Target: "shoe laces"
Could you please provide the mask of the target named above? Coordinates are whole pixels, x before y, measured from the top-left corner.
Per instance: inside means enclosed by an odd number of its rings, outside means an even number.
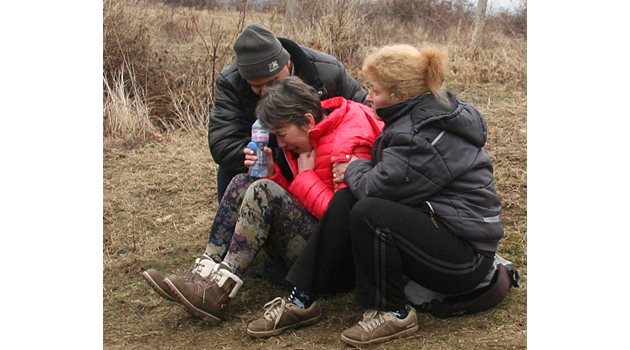
[[[369,310],[363,313],[363,318],[358,324],[364,331],[369,332],[376,328],[385,322],[384,316],[385,312],[383,312],[376,310]]]
[[[218,273],[219,264],[216,264],[213,269],[211,273],[207,277],[203,277],[194,282],[203,288],[202,293],[202,302],[205,303],[206,294],[206,290],[212,286],[213,285],[218,283],[221,277],[220,273]]]
[[[197,258],[193,263],[191,267],[189,268],[184,277],[185,282],[186,281],[191,281],[195,275],[199,275],[204,265],[202,264],[201,263],[201,259]]]
[[[276,297],[276,298],[269,302],[264,305],[265,311],[263,316],[266,320],[274,322],[274,326],[273,329],[275,329],[285,309],[286,303],[284,299],[280,297]]]

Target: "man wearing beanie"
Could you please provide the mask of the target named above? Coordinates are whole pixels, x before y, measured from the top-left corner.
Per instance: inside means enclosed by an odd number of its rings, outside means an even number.
[[[258,24],[251,24],[238,36],[234,44],[236,59],[222,71],[216,82],[216,92],[214,104],[210,114],[208,130],[208,136],[210,151],[215,162],[219,165],[217,177],[217,193],[220,201],[230,181],[236,174],[246,172],[243,150],[251,139],[251,126],[256,120],[255,109],[260,96],[265,93],[268,87],[280,80],[292,75],[300,77],[303,81],[316,89],[321,100],[337,96],[363,103],[368,94],[345,69],[341,62],[329,55],[300,45],[288,39],[275,37],[270,31]],[[278,151],[275,137],[271,135],[269,145],[274,151],[274,161],[279,165],[286,179],[293,179],[292,173],[280,151]]]

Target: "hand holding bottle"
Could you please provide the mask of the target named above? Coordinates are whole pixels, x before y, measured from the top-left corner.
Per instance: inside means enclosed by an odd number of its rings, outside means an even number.
[[[249,149],[255,152],[255,158],[253,163],[249,167],[249,175],[255,177],[260,178],[269,176],[268,159],[269,157],[265,150],[269,139],[269,132],[262,125],[258,119],[252,126],[252,133],[251,142],[247,145],[246,149]],[[247,159],[247,152],[246,154],[246,161]]]
[[[256,151],[257,147],[255,143],[251,142],[242,150],[245,155],[244,165],[250,169],[250,175],[255,176],[251,172],[252,167],[258,159],[257,153]],[[268,147],[263,147],[263,153],[267,160],[266,162],[267,172],[265,176],[256,176],[259,177],[267,177],[271,176],[275,173],[274,168],[274,163],[272,154],[272,150]],[[260,173],[257,174],[260,175]]]

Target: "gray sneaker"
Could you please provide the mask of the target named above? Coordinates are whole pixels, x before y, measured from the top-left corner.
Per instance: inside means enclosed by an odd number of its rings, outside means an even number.
[[[282,333],[287,329],[303,327],[318,322],[322,315],[322,311],[317,301],[313,302],[309,308],[303,309],[292,303],[285,298],[278,297],[264,305],[265,312],[262,317],[249,323],[247,329],[248,336],[259,338],[274,336]]]
[[[357,347],[365,346],[371,344],[385,342],[410,335],[418,330],[418,325],[416,313],[412,307],[408,306],[409,310],[408,316],[404,319],[399,319],[391,312],[372,310],[366,311],[363,315],[363,319],[356,325],[344,331],[341,336],[342,340],[348,344]]]

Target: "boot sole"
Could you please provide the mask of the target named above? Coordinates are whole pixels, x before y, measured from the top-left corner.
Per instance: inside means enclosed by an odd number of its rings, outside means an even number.
[[[142,274],[143,277],[149,284],[159,295],[168,300],[174,302],[178,302],[178,300],[174,297],[170,295],[167,291],[163,290],[153,278],[145,271]]]
[[[186,308],[188,312],[195,316],[200,318],[206,322],[212,325],[218,325],[221,321],[221,319],[196,307],[185,298],[178,290],[171,281],[167,277],[164,281],[179,300],[180,303]]]
[[[377,338],[367,341],[360,341],[348,338],[342,334],[341,337],[344,342],[349,345],[356,347],[360,347],[372,344],[385,342],[396,339],[408,336],[418,331],[418,327],[417,323],[414,327],[407,329],[395,334],[389,336]]]
[[[267,331],[253,331],[248,328],[247,330],[247,334],[253,337],[258,338],[263,338],[278,335],[282,333],[288,329],[299,328],[311,325],[317,323],[321,318],[322,314],[320,313],[319,315],[313,318],[294,324],[273,330]]]

